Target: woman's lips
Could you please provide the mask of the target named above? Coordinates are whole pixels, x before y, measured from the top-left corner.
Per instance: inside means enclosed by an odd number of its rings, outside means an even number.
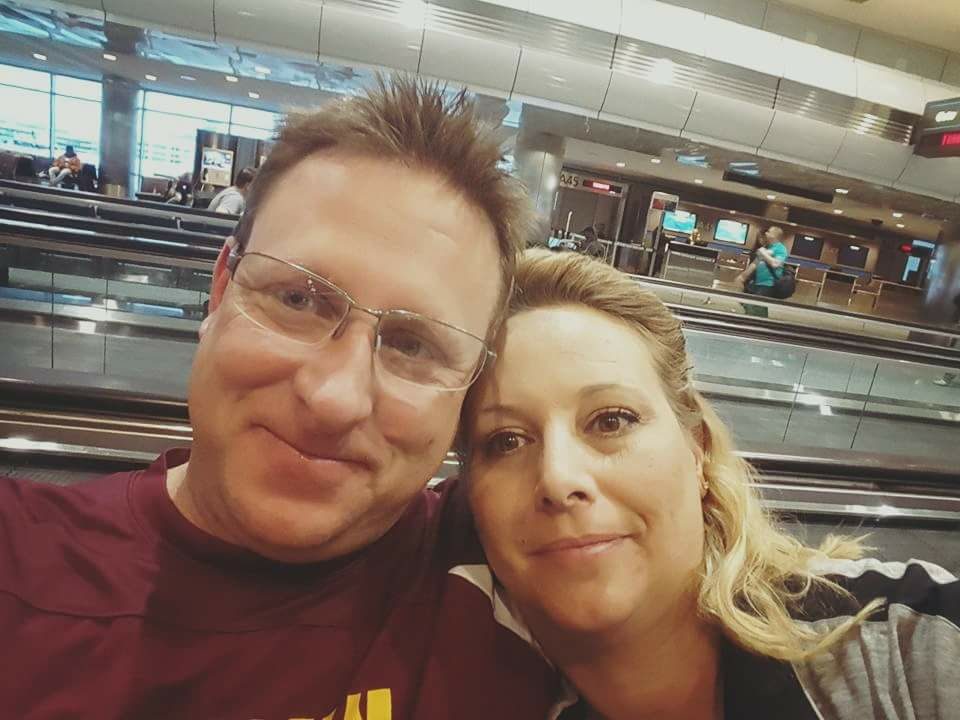
[[[593,534],[559,539],[539,546],[529,554],[537,556],[554,557],[566,557],[587,556],[599,554],[615,547],[628,537],[628,534],[610,533]]]

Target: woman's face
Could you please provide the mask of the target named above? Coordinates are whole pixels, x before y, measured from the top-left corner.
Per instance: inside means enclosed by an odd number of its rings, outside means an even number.
[[[490,564],[528,621],[536,625],[546,622],[573,632],[612,632],[632,621],[646,627],[689,603],[703,554],[704,535],[700,483],[701,452],[677,419],[660,384],[646,340],[623,323],[585,307],[569,306],[528,311],[509,319],[495,368],[474,390],[467,417],[471,454],[469,474],[471,504]]]

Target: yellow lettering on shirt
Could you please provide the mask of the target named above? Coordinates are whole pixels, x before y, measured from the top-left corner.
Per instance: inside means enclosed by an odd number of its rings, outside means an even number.
[[[381,688],[348,695],[342,708],[343,712],[342,716],[343,720],[392,720],[392,696],[389,688]],[[320,720],[336,720],[339,716],[339,707]],[[366,714],[361,713],[361,699],[366,695]],[[313,718],[291,718],[288,720],[316,720]]]

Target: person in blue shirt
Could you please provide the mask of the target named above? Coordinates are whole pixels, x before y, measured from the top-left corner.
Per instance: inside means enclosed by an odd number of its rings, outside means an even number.
[[[745,293],[767,297],[774,297],[774,286],[777,280],[781,277],[788,252],[782,241],[784,233],[780,227],[772,226],[760,237],[760,243],[753,260],[746,270],[738,276],[738,281],[744,285]]]

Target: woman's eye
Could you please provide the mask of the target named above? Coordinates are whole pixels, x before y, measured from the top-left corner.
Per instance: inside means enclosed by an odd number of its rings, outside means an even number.
[[[633,413],[622,409],[606,411],[596,416],[592,424],[599,433],[606,435],[616,435],[626,430],[628,426],[638,422],[639,418]]]
[[[488,439],[485,444],[485,450],[488,455],[507,455],[517,450],[526,443],[522,436],[514,432],[500,432]]]

